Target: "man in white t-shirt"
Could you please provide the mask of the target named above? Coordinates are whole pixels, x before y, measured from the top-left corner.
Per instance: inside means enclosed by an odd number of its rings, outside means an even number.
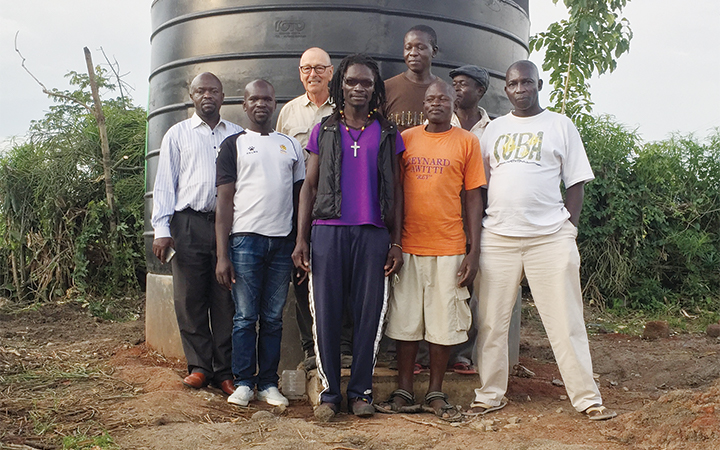
[[[610,419],[617,414],[603,407],[600,393],[594,380],[588,340],[583,317],[583,306],[579,274],[580,258],[575,240],[584,194],[584,184],[594,178],[578,131],[568,117],[540,108],[537,92],[543,87],[536,67],[531,61],[517,61],[507,70],[505,91],[515,110],[491,122],[487,127],[480,142],[488,181],[488,202],[481,240],[478,318],[480,323],[478,338],[481,387],[475,390],[475,398],[467,415],[481,415],[502,408],[508,402],[504,397],[508,382],[508,331],[518,286],[524,272],[552,347],[572,406],[592,420]],[[561,181],[566,187],[564,201],[560,187]]]
[[[293,224],[293,211],[297,204],[299,190],[305,177],[304,159],[301,146],[297,140],[286,135],[273,131],[271,120],[276,105],[274,87],[266,80],[255,80],[245,87],[243,107],[251,123],[246,130],[228,137],[222,144],[217,160],[217,201],[216,220],[217,258],[216,275],[219,283],[232,291],[235,308],[232,336],[232,370],[234,378],[235,391],[227,401],[245,407],[254,398],[256,386],[258,399],[273,405],[288,405],[288,400],[279,392],[277,371],[280,358],[282,331],[282,313],[286,298],[293,264],[290,256],[294,247]]]

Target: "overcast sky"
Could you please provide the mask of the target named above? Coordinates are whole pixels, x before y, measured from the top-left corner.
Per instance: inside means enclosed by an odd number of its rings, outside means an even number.
[[[611,114],[632,128],[637,128],[646,140],[660,140],[677,131],[705,136],[712,127],[720,126],[720,84],[713,77],[720,72],[720,56],[715,39],[720,27],[720,0],[695,0],[681,4],[671,0],[630,0],[623,14],[629,19],[634,33],[630,53],[621,57],[616,72],[591,80],[591,91],[595,106],[594,112]],[[32,119],[41,119],[51,102],[23,69],[14,48],[15,33],[19,31],[18,46],[27,60],[25,65],[47,86],[68,89],[69,85],[63,75],[71,70],[86,72],[82,47],[89,46],[96,64],[105,63],[99,50],[102,46],[109,57],[118,61],[125,80],[135,89],[132,94],[137,104],[145,106],[147,98],[147,80],[150,68],[150,0],[0,0],[0,79],[4,87],[0,90],[0,104],[4,106],[0,128],[0,147],[13,136],[23,136]],[[565,6],[553,4],[551,0],[532,0],[531,5],[531,32],[538,32],[564,16]],[[541,56],[530,56],[539,66]]]

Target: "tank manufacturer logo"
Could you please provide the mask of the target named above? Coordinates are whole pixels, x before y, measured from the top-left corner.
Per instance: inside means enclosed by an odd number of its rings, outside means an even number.
[[[306,37],[305,31],[306,25],[302,19],[292,17],[290,18],[275,20],[275,36],[282,38],[302,38]]]

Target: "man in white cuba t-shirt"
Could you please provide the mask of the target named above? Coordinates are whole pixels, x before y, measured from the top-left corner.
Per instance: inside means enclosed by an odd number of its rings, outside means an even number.
[[[568,117],[540,108],[537,92],[543,87],[536,67],[531,61],[517,61],[507,70],[505,91],[515,110],[491,122],[487,127],[480,141],[488,184],[488,202],[481,240],[478,318],[480,322],[478,345],[481,387],[475,390],[475,398],[467,415],[481,415],[502,408],[508,402],[504,397],[508,383],[508,331],[518,286],[524,273],[556,358],[570,400],[574,408],[592,420],[610,419],[617,414],[602,407],[602,399],[594,379],[588,340],[584,322],[579,270],[580,258],[575,240],[584,194],[584,184],[594,178],[578,131]],[[566,188],[564,201],[560,187],[561,181]]]

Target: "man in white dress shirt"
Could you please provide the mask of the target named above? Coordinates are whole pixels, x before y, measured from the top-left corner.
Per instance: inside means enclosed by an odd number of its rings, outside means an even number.
[[[187,386],[198,390],[212,382],[229,395],[234,391],[231,367],[231,337],[234,306],[229,290],[221,286],[215,278],[216,252],[214,217],[216,202],[216,158],[222,141],[228,136],[242,131],[242,127],[220,118],[220,110],[224,97],[222,83],[214,74],[207,72],[196,76],[190,84],[189,93],[195,107],[195,115],[175,125],[168,130],[162,141],[153,195],[152,225],[154,230],[153,253],[166,264],[170,247],[176,251],[171,261],[172,265],[175,309],[189,374],[182,382]]]

